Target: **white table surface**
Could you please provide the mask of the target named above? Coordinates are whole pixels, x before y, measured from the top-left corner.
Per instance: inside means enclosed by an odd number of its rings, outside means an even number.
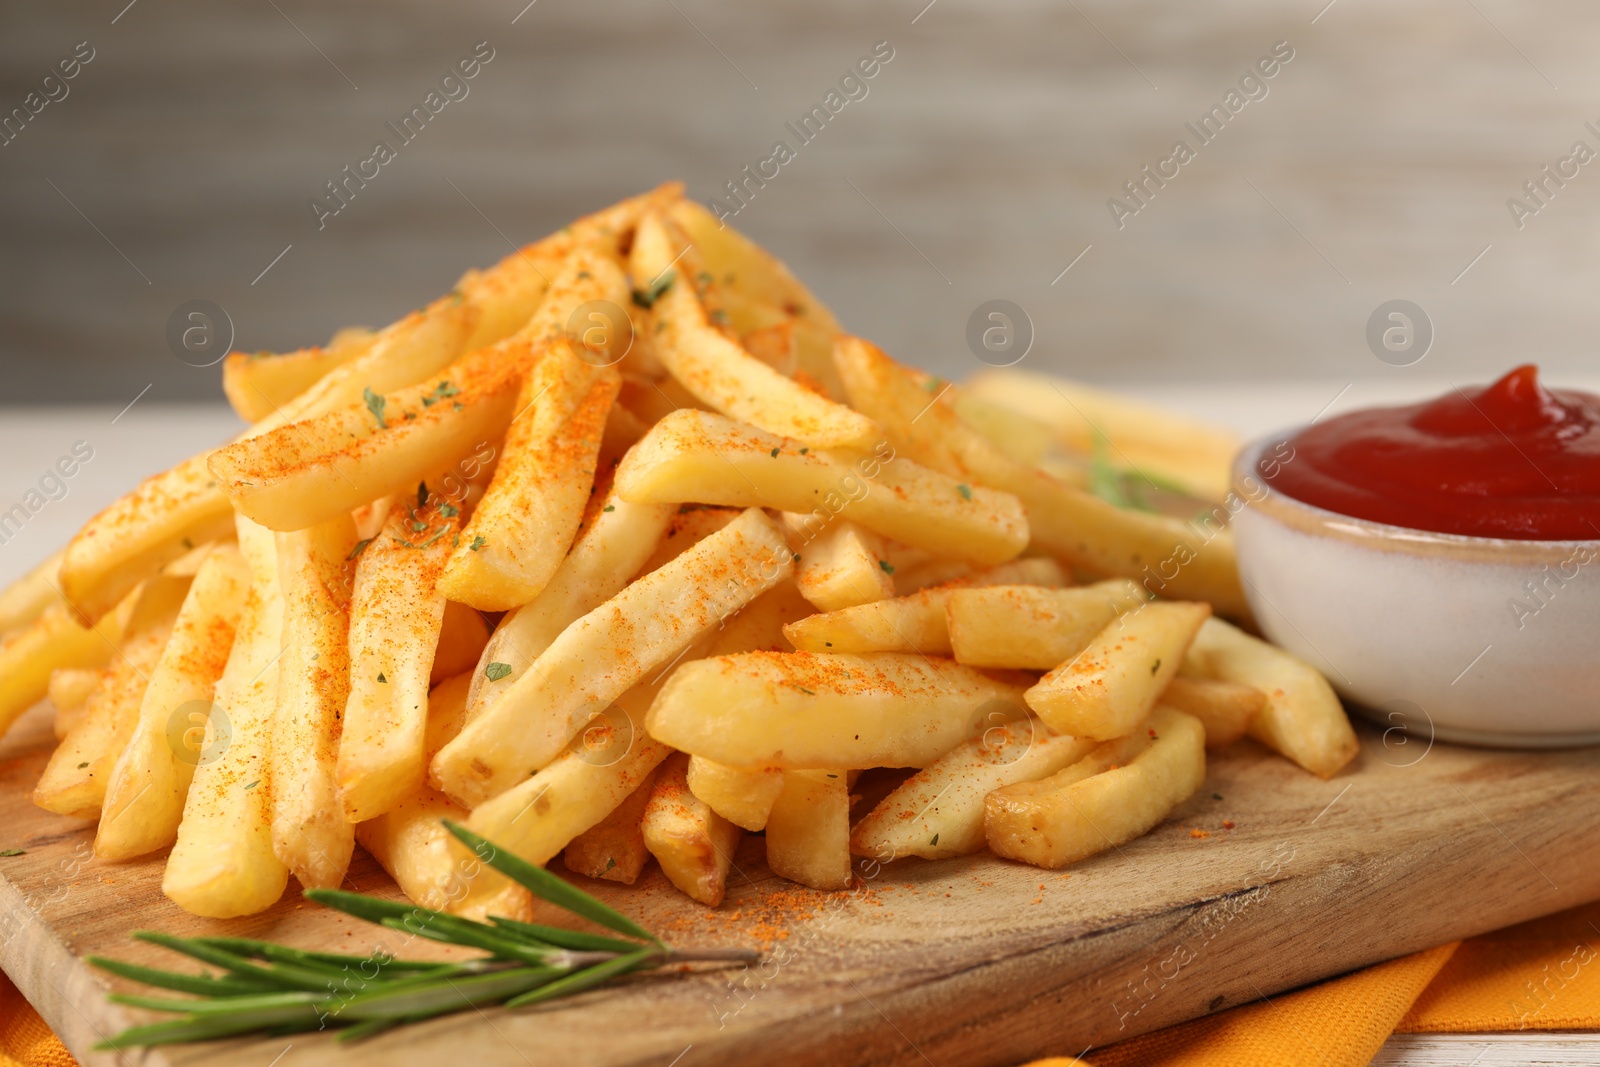
[[[80,440],[95,451],[67,483],[67,494],[45,504],[20,531],[0,545],[0,584],[11,581],[64,544],[84,521],[139,480],[236,433],[243,425],[226,406],[166,406],[136,403],[131,407],[0,408],[0,514],[11,508]],[[1454,382],[1444,378],[1397,375],[1382,381],[1335,381],[1248,383],[1128,383],[1125,392],[1230,427],[1248,437],[1307,422],[1326,409],[1325,416],[1375,404],[1407,402],[1444,393]],[[1550,1064],[1600,1064],[1600,1033],[1524,1033],[1502,1034],[1395,1035],[1372,1062],[1385,1067],[1503,1067]],[[1600,392],[1599,375],[1587,380],[1565,380],[1552,384]]]

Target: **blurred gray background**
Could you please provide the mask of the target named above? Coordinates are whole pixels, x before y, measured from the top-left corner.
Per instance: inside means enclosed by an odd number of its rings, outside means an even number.
[[[0,404],[98,402],[220,400],[219,370],[186,366],[167,349],[166,320],[181,302],[205,298],[228,310],[240,349],[285,349],[322,341],[343,324],[383,324],[450,287],[454,277],[613,199],[677,176],[703,201],[785,139],[799,153],[733,220],[791,264],[852,328],[908,359],[955,376],[977,367],[964,339],[968,315],[991,297],[1020,304],[1037,330],[1026,365],[1108,382],[1379,378],[1424,373],[1445,380],[1484,379],[1521,360],[1541,360],[1556,379],[1594,366],[1600,164],[1579,167],[1519,229],[1506,202],[1583,141],[1600,152],[1599,12],[1574,0],[1533,5],[1500,0],[1154,2],[975,0],[737,4],[702,0],[475,0],[463,3],[108,0],[92,3],[8,2],[0,11],[0,113],[10,113],[83,40],[95,57],[0,150],[0,357],[6,374]],[[358,160],[480,40],[495,51],[462,100],[450,104],[320,231],[307,202]],[[1281,40],[1295,56],[1120,230],[1106,203],[1187,131]],[[1437,334],[1424,362],[1401,370],[1376,360],[1364,337],[1369,314],[1394,297],[1418,303]],[[804,147],[787,129],[881,40],[894,52],[869,86]]]

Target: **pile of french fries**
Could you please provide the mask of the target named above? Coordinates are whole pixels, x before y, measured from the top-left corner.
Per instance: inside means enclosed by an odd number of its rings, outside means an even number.
[[[853,336],[778,262],[668,185],[590,216],[462,280],[449,295],[381,330],[343,330],[325,348],[227,358],[224,389],[249,428],[232,442],[153,477],[94,518],[62,552],[0,596],[0,726],[49,696],[60,742],[33,794],[41,807],[97,823],[95,855],[113,863],[168,850],[162,889],[190,913],[227,918],[271,908],[292,875],[307,888],[340,885],[359,842],[417,903],[473,915],[526,916],[528,896],[459,848],[440,825],[450,817],[538,865],[558,857],[575,873],[632,884],[651,858],[694,901],[720,903],[742,835],[761,832],[772,871],[821,890],[848,886],[854,857],[939,859],[979,851],[1054,869],[1148,832],[1202,784],[1206,751],[1249,735],[1318,775],[1331,775],[1355,755],[1356,738],[1329,684],[1310,667],[1220,618],[1247,619],[1228,532],[1090,492],[1092,449],[1200,507],[1223,498],[1233,443],[1226,435],[1061,381],[993,371],[962,387],[928,377]],[[876,804],[855,791],[862,772],[877,775]]]

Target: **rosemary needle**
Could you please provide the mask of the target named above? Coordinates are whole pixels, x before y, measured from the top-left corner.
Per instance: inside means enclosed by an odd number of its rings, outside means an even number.
[[[486,956],[458,962],[406,961],[379,952],[366,957],[304,950],[254,939],[226,937],[182,938],[154,931],[135,931],[134,937],[203,962],[221,973],[179,973],[96,956],[88,961],[111,974],[191,997],[112,994],[113,1003],[173,1014],[178,1018],[133,1027],[96,1047],[106,1049],[220,1039],[248,1034],[285,1034],[340,1027],[340,1041],[363,1039],[405,1024],[477,1007],[499,1005],[514,1008],[574,995],[630,973],[682,961],[754,963],[760,954],[736,949],[675,950],[628,917],[550,873],[503,850],[461,826],[446,821],[445,826],[485,863],[547,902],[623,936],[613,937],[495,917],[485,923],[406,903],[337,890],[307,890],[305,897],[361,920],[449,944],[482,950]]]

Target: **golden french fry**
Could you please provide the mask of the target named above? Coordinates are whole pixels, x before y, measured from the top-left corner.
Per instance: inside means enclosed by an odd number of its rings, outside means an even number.
[[[963,387],[969,395],[1016,411],[1048,427],[1063,446],[1082,456],[1091,455],[1097,438],[1104,439],[1116,464],[1176,483],[1201,499],[1222,500],[1229,491],[1231,462],[1241,444],[1235,435],[1221,428],[1058,377],[1013,369],[999,369],[980,372]]]
[[[1359,753],[1359,742],[1333,689],[1319,671],[1287,652],[1251,636],[1220,620],[1208,620],[1194,640],[1184,671],[1200,677],[1252,686],[1266,695],[1268,705],[1250,721],[1248,734],[1320,777],[1330,778]]]
[[[1033,542],[1051,554],[1096,573],[1140,579],[1152,593],[1212,602],[1219,611],[1242,616],[1249,612],[1238,577],[1231,532],[1159,514],[1121,509],[1036,468],[1014,461],[965,424],[943,397],[936,382],[901,366],[869,343],[853,337],[840,337],[834,355],[853,405],[875,418],[896,450],[944,474],[1013,494],[1025,506]]]
[[[687,756],[675,752],[658,769],[640,826],[644,844],[672,883],[693,900],[714,908],[722,901],[734,851],[744,831],[718,814],[690,791],[686,781]]]
[[[553,759],[592,716],[669,663],[729,615],[788,577],[793,569],[789,551],[774,523],[759,509],[750,509],[727,527],[701,541],[673,561],[644,576],[564,630],[510,690],[467,726],[433,761],[431,775],[435,785],[459,801],[476,805],[505,791]]]
[[[686,773],[689,790],[719,815],[743,829],[756,832],[764,829],[772,807],[784,785],[784,771],[775,767],[746,768],[730,766],[699,756],[691,756],[688,761]]]
[[[947,622],[947,603],[956,590],[994,585],[1060,586],[1066,580],[1058,564],[1046,558],[1030,558],[1011,561],[977,574],[904,596],[811,616],[785,626],[785,634],[797,649],[819,652],[911,652],[949,655],[952,647]]]
[[[651,772],[618,807],[597,824],[574,838],[563,851],[563,862],[569,871],[589,877],[629,884],[636,882],[650,856],[642,828],[646,808],[651,799],[657,772]]]
[[[253,423],[267,417],[305,391],[334,369],[370,351],[377,336],[373,331],[360,329],[340,331],[326,346],[315,346],[291,352],[230,352],[222,363],[224,392],[235,412],[246,421]]]
[[[52,555],[0,592],[0,637],[29,625],[41,616],[50,605],[63,602],[58,583],[58,576],[65,550],[61,550]]]
[[[110,772],[94,847],[97,858],[113,861],[132,859],[173,844],[196,765],[216,753],[205,746],[216,684],[226,666],[249,586],[249,570],[236,545],[226,542],[213,546],[192,581],[159,660],[153,665],[130,738]]]
[[[337,743],[336,789],[344,820],[356,824],[383,813],[414,793],[424,780],[429,679],[447,604],[438,583],[459,527],[459,513],[441,498],[418,496],[392,511],[386,530],[360,553],[357,561],[349,621],[349,687]]]
[[[333,520],[380,497],[415,485],[417,480],[439,469],[441,457],[465,456],[480,442],[498,439],[512,419],[523,372],[536,359],[533,347],[526,341],[512,340],[477,352],[424,382],[384,396],[369,392],[366,401],[230,444],[212,454],[208,466],[239,512],[276,531],[294,531]]]
[[[451,848],[452,837],[443,824],[446,819],[464,824],[470,813],[424,784],[402,802],[376,818],[358,824],[355,831],[357,840],[389,873],[409,899],[421,906],[445,911],[467,896],[469,884],[482,868],[474,860],[464,864]],[[464,673],[443,681],[429,692],[425,751],[429,757],[458,732],[464,719],[469,680]],[[521,886],[502,878],[497,892],[484,894],[462,913],[481,921],[492,915],[526,921],[532,917],[531,895]]]
[[[208,743],[219,736],[224,715],[230,732],[216,759],[196,766],[174,846],[169,855],[162,884],[163,893],[190,913],[220,919],[261,912],[278,900],[287,884],[288,869],[274,853],[271,825],[269,767],[284,607],[278,577],[273,533],[241,516],[237,522],[238,544],[250,571],[250,585],[227,664],[215,688]]]
[[[851,868],[848,783],[844,770],[789,770],[782,773],[783,787],[773,805],[765,826],[766,860],[773,873],[813,888],[831,890],[848,888],[851,878]]]
[[[635,504],[622,500],[613,489],[593,496],[574,544],[538,597],[503,618],[485,646],[472,680],[468,719],[475,719],[499,699],[567,627],[621,591],[652,554],[677,509],[668,504]]]
[[[1004,786],[1046,777],[1086,756],[1098,743],[1090,739],[1055,734],[1035,717],[982,724],[974,736],[901,783],[851,830],[850,851],[883,862],[909,855],[932,860],[979,852],[985,845],[984,815],[986,795]]]
[[[446,679],[471,672],[483,654],[490,636],[489,625],[481,611],[453,601],[447,601],[444,607],[437,648],[434,652],[428,685],[436,686]]]
[[[999,682],[949,660],[895,653],[856,655],[754,652],[698,660],[681,664],[665,683],[645,722],[651,736],[680,750],[735,766],[816,769],[925,766],[969,737],[971,725],[995,710],[1009,717],[1022,716],[1022,688]]]
[[[358,607],[351,599],[351,554],[357,542],[355,525],[348,513],[302,530],[275,536],[279,584],[283,603],[283,624],[269,766],[272,841],[276,855],[306,888],[333,888],[343,882],[354,846],[353,830],[340,811],[343,781],[335,774],[341,747],[341,726],[352,718],[347,702],[351,689],[350,622]],[[389,549],[381,536],[362,556],[382,558]],[[390,602],[384,605],[402,618],[402,605]],[[427,667],[421,667],[424,694]]]
[[[1027,543],[1027,520],[1014,496],[960,483],[899,457],[886,446],[872,455],[829,453],[704,412],[679,410],[661,419],[627,456],[617,470],[616,485],[623,498],[638,502],[693,502],[743,507],[754,506],[817,516],[825,522],[841,516],[902,542],[990,566],[1016,556]]]
[[[639,225],[631,255],[630,270],[637,288],[651,294],[653,317],[661,329],[651,337],[657,355],[675,379],[708,407],[744,422],[813,447],[871,449],[883,437],[872,420],[809,389],[747,353],[739,343],[710,324],[697,289],[715,284],[711,274],[702,270],[686,234],[665,219],[646,216]]]
[[[1252,686],[1218,680],[1188,677],[1181,674],[1174,678],[1160,697],[1160,703],[1198,718],[1206,729],[1206,749],[1218,749],[1233,743],[1245,736],[1250,723],[1267,705],[1267,695]]]
[[[1155,602],[1121,616],[1107,625],[1082,651],[1046,674],[1026,695],[1027,705],[1057,732],[1108,740],[1126,735],[1150,714],[1158,699],[1182,666],[1187,649],[1210,614],[1209,604]]]
[[[112,770],[134,730],[149,678],[166,644],[191,581],[186,578],[157,577],[144,584],[130,607],[122,639],[101,687],[89,696],[81,719],[60,742],[32,794],[36,805],[60,814],[91,819],[99,814]]]
[[[521,389],[517,417],[511,422],[494,478],[451,555],[439,585],[447,597],[486,611],[505,611],[528,603],[542,591],[570,548],[593,488],[598,453],[607,416],[621,382],[613,368],[592,365],[579,355],[581,348],[562,336],[550,340]]]
[[[583,832],[593,827],[619,806],[666,757],[671,750],[646,736],[640,724],[653,687],[647,686],[620,699],[610,711],[625,728],[610,731],[608,743],[596,749],[581,737],[551,762],[513,788],[472,809],[468,828],[533,864],[545,865]],[[502,891],[506,879],[487,869],[471,882],[468,893],[452,911],[479,907],[484,899]],[[454,850],[462,857],[471,853],[458,845]]]
[[[797,378],[813,381],[820,391],[837,400],[845,395],[831,360],[831,342],[841,328],[832,313],[776,258],[691,200],[679,199],[668,208],[672,218],[688,234],[701,258],[703,268],[713,280],[732,327],[741,335],[770,324],[764,313],[775,306],[793,319],[795,330]]]
[[[946,608],[951,650],[956,660],[976,667],[1049,670],[1075,657],[1118,616],[1146,602],[1143,589],[1129,579],[1114,579],[1081,588],[1059,589],[1030,586],[998,586],[955,590],[947,597]]]
[[[105,668],[57,668],[51,672],[48,685],[48,698],[55,710],[54,731],[58,740],[64,737],[77,722],[81,721],[88,696],[101,685],[106,673]]]
[[[894,597],[895,591],[884,538],[848,520],[838,520],[825,526],[818,525],[814,516],[784,514],[785,531],[799,558],[796,564],[795,582],[801,594],[820,611],[833,611]]]
[[[1192,716],[1161,706],[1138,734],[1104,744],[1074,764],[1047,778],[1005,786],[990,793],[985,803],[985,831],[989,846],[999,856],[1055,869],[1129,842],[1154,827],[1199,787],[1205,775],[1204,726]]]

